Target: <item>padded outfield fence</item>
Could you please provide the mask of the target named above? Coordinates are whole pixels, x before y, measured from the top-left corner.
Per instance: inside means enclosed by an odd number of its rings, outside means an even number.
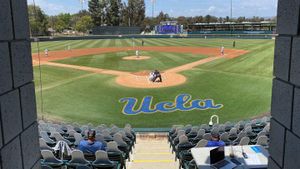
[[[135,38],[139,39],[154,38],[201,38],[205,38],[209,39],[210,38],[231,39],[272,39],[276,37],[278,35],[274,34],[189,34],[159,35],[145,35],[134,34],[130,35],[100,35],[80,36],[70,36],[50,37],[39,37],[38,40],[41,41],[51,41],[72,40],[81,40],[102,39],[128,39]],[[30,40],[35,41],[34,37]]]

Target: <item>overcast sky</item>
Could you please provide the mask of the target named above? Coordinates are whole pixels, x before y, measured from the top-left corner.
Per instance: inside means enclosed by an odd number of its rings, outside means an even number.
[[[161,11],[163,11],[174,17],[181,16],[185,16],[208,15],[220,16],[224,17],[230,15],[230,0],[156,0],[154,11],[156,16]],[[233,17],[244,16],[249,17],[256,16],[269,17],[276,16],[277,12],[277,0],[233,0]],[[82,7],[79,0],[35,0],[36,5],[40,6],[44,10],[47,15],[55,15],[61,13],[75,13],[79,11]],[[146,16],[152,16],[152,0],[145,0],[146,4]],[[88,9],[86,1],[83,5],[83,9]],[[33,3],[33,0],[28,0],[29,5]]]

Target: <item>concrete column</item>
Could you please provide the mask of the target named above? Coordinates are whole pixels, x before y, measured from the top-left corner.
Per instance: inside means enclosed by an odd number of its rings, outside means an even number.
[[[22,169],[40,168],[39,160],[40,156],[38,137],[38,129],[36,119],[36,106],[33,79],[33,74],[30,43],[29,38],[29,24],[27,10],[27,0],[1,0],[0,7],[0,80],[0,159],[0,169]]]
[[[277,32],[279,35],[276,39],[274,69],[274,74],[272,102],[271,112],[272,116],[271,124],[270,147],[269,151],[271,156],[269,160],[269,169],[293,169],[300,168],[299,151],[300,153],[300,76],[300,53],[299,22],[300,0],[278,0],[278,15]]]

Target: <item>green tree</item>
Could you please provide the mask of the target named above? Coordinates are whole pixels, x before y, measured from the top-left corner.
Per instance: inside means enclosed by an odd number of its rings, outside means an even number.
[[[107,5],[107,12],[106,16],[107,16],[106,20],[106,24],[109,25],[114,26],[118,26],[120,25],[121,17],[121,13],[122,5],[121,0],[110,0],[108,4]]]
[[[31,35],[34,36],[47,35],[48,33],[48,21],[47,17],[44,13],[39,6],[37,6],[29,5],[28,8],[29,19],[30,29]]]
[[[163,12],[162,10],[157,17],[158,24],[163,21],[167,21],[171,19],[170,18],[168,14]]]
[[[105,0],[90,0],[88,3],[89,11],[91,15],[92,21],[93,19],[93,24],[96,26],[101,26],[103,22],[104,14],[104,9],[103,4],[105,4]]]
[[[75,29],[76,30],[80,32],[84,32],[83,33],[87,32],[92,29],[93,25],[93,21],[91,17],[92,16],[83,16],[83,18],[82,16],[76,24]]]
[[[145,18],[145,1],[143,0],[128,0],[127,11],[127,15],[129,22],[129,26],[141,26]]]

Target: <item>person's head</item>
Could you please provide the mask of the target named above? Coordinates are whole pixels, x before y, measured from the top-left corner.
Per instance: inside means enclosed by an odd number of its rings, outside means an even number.
[[[95,141],[95,137],[96,133],[95,130],[91,130],[89,131],[88,132],[88,140],[91,144],[92,143]]]
[[[212,133],[212,140],[215,141],[219,141],[220,139],[220,137],[218,133]]]

